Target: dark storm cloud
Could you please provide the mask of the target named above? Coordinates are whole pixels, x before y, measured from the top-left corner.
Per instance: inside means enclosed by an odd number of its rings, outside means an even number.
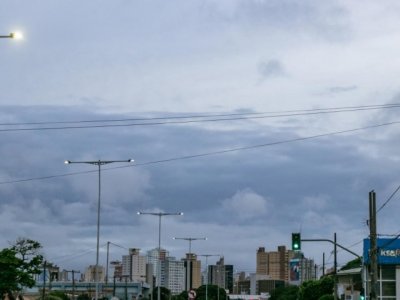
[[[144,247],[153,243],[155,226],[153,221],[136,217],[136,211],[144,210],[185,211],[184,218],[166,223],[170,230],[165,243],[173,246],[169,236],[194,234],[186,231],[196,227],[201,234],[219,240],[226,234],[221,228],[238,228],[256,231],[247,244],[252,249],[239,248],[245,251],[254,251],[264,240],[255,233],[266,227],[270,228],[269,237],[277,238],[301,227],[306,235],[330,236],[332,232],[359,234],[363,230],[362,223],[367,213],[365,196],[372,184],[376,190],[383,190],[386,184],[384,178],[393,176],[392,162],[373,160],[359,149],[363,135],[338,136],[256,149],[160,163],[148,164],[155,161],[291,139],[299,136],[291,129],[273,128],[266,124],[243,123],[239,126],[217,124],[200,126],[174,125],[26,132],[3,132],[0,153],[5,159],[1,163],[2,181],[21,179],[93,170],[91,165],[63,165],[64,159],[85,160],[134,158],[137,165],[103,171],[102,229],[104,233],[103,240],[112,239],[121,243]],[[75,175],[44,180],[11,184],[2,184],[1,199],[2,222],[15,223],[4,235],[12,240],[13,235],[27,234],[42,241],[52,252],[57,239],[73,239],[72,247],[86,247],[91,244],[95,232],[96,208],[97,174],[95,169],[94,173]],[[96,114],[86,109],[47,107],[40,109],[4,107],[3,111],[19,122],[43,120],[45,116],[60,120],[84,120],[117,119],[129,116]],[[134,227],[141,228],[133,241],[124,234]],[[370,171],[379,166],[381,170],[379,174]],[[221,249],[229,260],[228,248]],[[56,231],[63,231],[62,236],[56,236]],[[86,227],[85,231],[79,232],[79,227]],[[211,251],[210,245],[204,245],[205,249]],[[355,236],[342,238],[350,241]],[[278,245],[286,242],[277,240]]]

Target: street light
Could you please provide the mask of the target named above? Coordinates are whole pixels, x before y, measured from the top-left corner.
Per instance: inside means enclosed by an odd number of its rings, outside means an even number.
[[[0,35],[0,38],[7,38],[18,39],[22,39],[23,37],[22,33],[18,32],[13,32],[8,35]]]
[[[198,238],[190,237],[182,237],[184,238],[179,237],[175,237],[172,239],[177,240],[185,240],[189,241],[189,252],[187,253],[191,254],[191,242],[195,240],[207,240],[207,238],[205,237]]]
[[[191,245],[192,241],[197,240],[207,240],[207,238],[205,237],[198,238],[190,237],[182,237],[184,238],[177,237],[172,238],[175,240],[184,240],[189,241],[189,253],[188,251],[189,256],[187,257],[186,268],[186,287],[188,291],[190,291],[192,287],[191,284],[192,270],[192,266],[191,262],[192,258],[191,253]]]
[[[221,257],[221,255],[215,254],[203,254],[197,256],[201,256],[206,258],[206,300],[208,300],[208,257],[214,256],[218,256]]]
[[[161,218],[164,216],[172,216],[176,215],[180,216],[183,215],[183,212],[170,213],[162,212],[152,213],[154,212],[137,212],[138,215],[149,215],[158,216],[159,220],[159,227],[158,246],[158,266],[157,275],[158,279],[157,294],[157,300],[161,300],[161,293],[160,289],[161,279],[161,263],[160,259],[161,241]]]
[[[95,277],[96,290],[95,295],[95,300],[98,300],[99,286],[98,270],[99,264],[99,249],[100,227],[100,217],[101,183],[101,166],[104,165],[114,163],[130,163],[134,161],[133,159],[129,159],[127,160],[108,160],[86,161],[73,161],[67,160],[63,162],[66,164],[89,164],[98,166],[98,194],[97,217],[97,237],[96,254]]]

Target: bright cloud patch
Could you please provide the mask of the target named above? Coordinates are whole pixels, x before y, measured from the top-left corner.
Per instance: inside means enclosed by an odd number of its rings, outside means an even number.
[[[223,208],[231,213],[235,214],[240,219],[248,219],[266,214],[268,210],[267,208],[268,206],[267,200],[262,196],[249,189],[247,189],[236,192],[232,198],[227,199],[223,201]]]

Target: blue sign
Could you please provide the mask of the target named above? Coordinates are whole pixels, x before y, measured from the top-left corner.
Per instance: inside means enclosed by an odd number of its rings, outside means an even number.
[[[377,245],[378,251],[377,259],[378,265],[383,264],[400,265],[400,239],[397,238],[393,239],[387,238],[385,239],[377,239]],[[370,264],[370,254],[369,256],[370,248],[370,239],[364,239],[363,256],[364,264]]]

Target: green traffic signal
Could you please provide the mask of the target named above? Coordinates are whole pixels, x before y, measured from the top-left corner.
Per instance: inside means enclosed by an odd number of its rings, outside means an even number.
[[[299,233],[292,233],[292,250],[300,250],[301,248],[301,234]]]
[[[361,288],[360,293],[360,298],[358,299],[362,300],[365,300],[365,293],[364,288]]]

